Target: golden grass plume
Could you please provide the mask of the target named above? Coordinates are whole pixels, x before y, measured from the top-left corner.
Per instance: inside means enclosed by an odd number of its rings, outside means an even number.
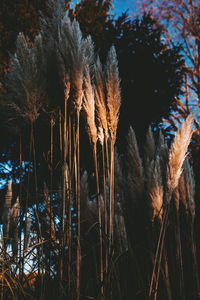
[[[193,115],[191,114],[190,114],[180,128],[177,133],[171,146],[169,153],[169,159],[167,169],[167,185],[169,193],[173,193],[171,192],[177,187],[180,176],[182,172],[182,168],[186,155],[189,144],[191,140],[192,134]]]

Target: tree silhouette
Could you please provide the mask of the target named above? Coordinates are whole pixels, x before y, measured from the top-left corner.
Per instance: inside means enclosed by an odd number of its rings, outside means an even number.
[[[163,117],[168,117],[170,112],[175,108],[175,100],[181,93],[181,88],[183,81],[183,66],[184,62],[180,52],[181,48],[176,46],[170,47],[165,44],[162,40],[162,30],[151,16],[144,14],[141,19],[138,18],[132,21],[127,19],[126,13],[115,22],[115,27],[117,31],[115,43],[117,49],[122,83],[122,96],[123,102],[121,116],[121,128],[123,131],[131,124],[135,130],[139,138],[144,134],[150,124],[155,125],[159,125]]]

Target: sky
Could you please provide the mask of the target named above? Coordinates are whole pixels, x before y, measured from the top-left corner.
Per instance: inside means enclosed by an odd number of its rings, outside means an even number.
[[[123,12],[124,12],[128,9],[129,9],[128,14],[129,16],[133,15],[133,12],[136,5],[136,0],[113,0],[113,4],[114,10],[113,12],[117,15],[119,15]]]
[[[130,16],[134,15],[133,14],[134,9],[136,5],[136,1],[138,0],[113,0],[113,10],[111,12],[117,16],[121,15],[124,12],[128,9],[129,9],[128,14]],[[80,2],[79,0],[73,0],[72,3],[75,3],[73,4]]]

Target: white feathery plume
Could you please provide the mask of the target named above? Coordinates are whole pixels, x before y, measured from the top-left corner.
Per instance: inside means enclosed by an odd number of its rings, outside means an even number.
[[[83,38],[82,35],[79,24],[75,19],[72,23],[67,15],[65,15],[61,22],[60,32],[59,33],[59,37],[57,45],[58,51],[62,58],[65,65],[66,71],[68,72],[71,84],[70,97],[74,106],[75,111],[79,113],[82,107],[83,93],[83,77],[85,65],[88,59],[85,54],[89,52],[89,47],[88,45],[89,41],[86,42]]]
[[[159,152],[161,148],[162,148],[165,143],[164,136],[161,130],[159,132],[156,148],[156,152]]]
[[[32,123],[36,120],[39,114],[40,109],[44,104],[46,93],[45,57],[44,53],[43,44],[42,38],[40,34],[35,38],[33,47],[32,47],[21,32],[18,36],[17,41],[16,53],[11,59],[11,69],[7,76],[8,82],[9,104],[10,108],[14,111],[17,116],[22,117],[27,121]]]
[[[49,39],[50,37],[55,40],[59,39],[58,38],[58,29],[61,25],[61,21],[66,14],[65,7],[65,0],[55,0],[57,1],[52,0],[48,0],[46,3],[45,16],[41,11],[40,25],[40,29],[42,33],[43,37]]]
[[[120,202],[117,202],[116,204],[115,223],[115,235],[116,245],[116,250],[119,255],[122,254],[128,250],[128,241],[126,231],[125,222]]]
[[[111,138],[115,144],[119,116],[119,112],[121,104],[121,98],[120,83],[117,58],[116,52],[114,47],[113,45],[108,53],[105,71],[106,73],[106,94],[107,114],[107,118],[108,126]]]
[[[134,202],[138,199],[138,195],[142,195],[144,188],[144,172],[140,155],[136,138],[134,131],[134,130],[130,127],[127,139],[126,163],[127,169],[127,185],[131,195],[131,196]]]
[[[105,144],[104,143],[104,131],[102,127],[98,126],[97,131],[99,132],[97,133],[98,139],[101,145]]]
[[[153,134],[152,129],[153,128],[149,127],[146,136],[146,142],[144,148],[144,158],[146,170],[148,171],[149,167],[149,163],[150,164],[152,160],[153,161],[155,156],[156,148],[155,142]]]
[[[164,194],[162,180],[162,176],[160,166],[160,158],[161,157],[157,156],[154,162],[153,160],[150,167],[150,171],[149,173],[150,177],[148,180],[148,186],[149,184],[148,191],[150,199],[150,201],[151,221],[154,222],[155,217],[156,219],[157,217],[160,222],[162,221],[163,209],[163,196]]]
[[[169,158],[167,170],[167,186],[169,193],[170,194],[171,194],[178,184],[178,182],[182,172],[182,168],[186,155],[189,144],[191,140],[192,134],[193,115],[191,114],[190,114],[182,125],[180,129],[178,131],[170,148],[169,154]]]
[[[92,66],[94,64],[95,56],[94,51],[95,53],[94,47],[95,49],[94,44],[92,40],[92,37],[91,36],[87,36],[87,37],[83,39],[82,43],[84,44],[82,45],[83,51],[83,57],[85,62],[85,66],[86,65]]]
[[[95,104],[96,112],[96,116],[98,127],[98,135],[101,145],[103,145],[104,139],[104,134],[106,139],[108,139],[108,129],[107,116],[107,112],[105,100],[105,86],[103,72],[101,63],[99,57],[97,57],[94,67],[94,79],[95,83],[94,86]]]
[[[84,95],[83,108],[85,113],[85,117],[87,129],[90,140],[93,145],[96,145],[97,139],[97,130],[95,122],[95,110],[94,93],[90,77],[89,68],[86,67],[85,69],[84,84]]]

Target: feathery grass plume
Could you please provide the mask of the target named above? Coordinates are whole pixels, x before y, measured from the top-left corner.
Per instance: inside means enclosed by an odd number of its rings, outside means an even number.
[[[98,139],[101,145],[103,146],[104,142],[104,131],[102,127],[98,126],[97,131],[97,133]]]
[[[76,206],[77,210],[77,226],[76,249],[76,299],[78,300],[80,297],[81,271],[81,221],[80,198],[80,147],[79,140],[80,112],[82,107],[83,97],[83,84],[85,67],[87,66],[88,59],[84,53],[88,53],[88,43],[84,42],[80,28],[79,23],[75,20],[71,23],[70,19],[65,15],[61,22],[58,45],[57,43],[58,50],[62,55],[65,67],[69,75],[70,81],[70,104],[72,107],[72,112],[76,115],[75,130],[74,148],[73,167],[75,172],[74,176],[75,184]],[[63,213],[65,210],[65,204],[63,201]]]
[[[118,254],[119,255],[124,254],[128,249],[128,242],[127,235],[126,231],[125,222],[122,209],[120,202],[117,202],[116,204],[115,223],[115,234],[116,250]]]
[[[151,127],[149,127],[146,136],[146,141],[144,147],[144,161],[146,170],[148,170],[150,162],[153,160],[154,160],[155,152],[156,152],[156,148],[154,136]]]
[[[40,14],[41,15],[40,22],[40,29],[42,34],[44,38],[49,39],[50,35],[56,42],[58,39],[58,29],[59,29],[61,25],[61,21],[66,13],[65,8],[64,10],[65,4],[65,0],[55,0],[57,1],[52,0],[48,0],[46,3],[45,16],[41,11]]]
[[[165,180],[166,172],[166,162],[168,153],[168,149],[165,144],[164,137],[161,131],[159,133],[157,142],[155,145],[155,140],[153,136],[152,129],[151,131],[149,127],[149,131],[147,134],[147,141],[146,139],[147,144],[145,149],[145,153],[149,155],[147,161],[148,161],[147,178],[148,191],[150,199],[150,206],[151,220],[153,223],[156,216],[161,223],[162,219],[163,209],[164,191],[163,180]],[[148,150],[148,146],[150,147],[150,150],[148,154]]]
[[[108,127],[110,135],[110,166],[108,167],[110,172],[109,174],[110,178],[109,187],[110,187],[109,208],[108,236],[109,244],[108,248],[111,255],[111,251],[113,244],[114,226],[115,204],[115,197],[114,190],[115,192],[114,183],[114,159],[115,161],[114,152],[115,151],[114,147],[116,140],[117,128],[119,117],[119,111],[121,103],[120,84],[117,58],[115,48],[111,47],[110,51],[108,53],[105,72],[106,76],[106,97],[107,117]]]
[[[187,118],[178,131],[171,146],[169,153],[169,159],[167,167],[167,188],[166,201],[167,206],[165,211],[164,211],[159,238],[157,246],[155,260],[152,273],[149,294],[150,298],[155,289],[154,299],[158,298],[157,297],[157,291],[159,280],[160,271],[161,265],[161,261],[163,256],[165,236],[169,214],[170,203],[172,194],[174,190],[178,185],[179,180],[182,172],[182,168],[186,155],[187,149],[191,140],[192,132],[193,115],[191,113]],[[156,278],[155,275],[155,270],[156,272]],[[154,283],[155,285],[153,289]]]
[[[107,112],[105,98],[105,87],[103,71],[101,63],[99,57],[97,57],[94,67],[94,87],[95,101],[96,115],[98,130],[98,137],[101,144],[102,146],[104,142],[104,134],[106,139],[108,139],[108,129],[107,116]]]
[[[79,113],[81,109],[82,105],[83,95],[83,77],[85,65],[87,59],[84,53],[88,53],[88,43],[84,42],[80,28],[78,22],[74,20],[72,23],[67,15],[65,15],[61,22],[61,24],[57,46],[58,51],[62,57],[66,69],[69,74],[71,85],[70,94],[70,98],[74,106],[75,111]]]
[[[143,194],[144,186],[144,172],[142,162],[140,155],[136,138],[134,131],[131,126],[130,128],[127,139],[126,163],[127,175],[127,186],[131,197],[134,202]]]
[[[82,48],[83,46],[83,57],[85,61],[85,65],[92,66],[93,66],[96,54],[95,56],[95,47],[91,36],[90,35],[86,37],[85,37],[82,42],[83,43]]]
[[[85,68],[84,81],[84,94],[83,107],[86,123],[86,125],[90,141],[94,147],[95,145],[96,147],[97,137],[97,130],[95,122],[95,110],[94,93],[93,88],[91,82],[89,68],[87,67]]]
[[[160,165],[160,158],[158,155],[155,160],[151,162],[149,175],[148,182],[149,187],[148,188],[148,192],[150,199],[150,206],[151,220],[153,223],[156,217],[161,223],[162,219],[163,209],[162,210],[163,204],[163,197],[164,193],[163,188],[162,177]]]
[[[88,178],[88,174],[87,171],[84,171],[81,177],[81,218],[81,222],[84,223],[85,221],[89,221],[90,223],[94,224],[98,222],[98,214],[97,199],[90,199],[89,196]],[[103,210],[103,207],[104,203],[101,195],[100,194],[100,199],[102,208]]]
[[[183,174],[185,178],[186,197],[187,205],[186,209],[187,208],[186,212],[190,215],[193,221],[194,221],[195,215],[195,203],[194,199],[195,195],[195,186],[194,175],[192,167],[189,162],[189,160],[187,157],[184,163],[184,165]]]
[[[180,176],[182,172],[182,168],[184,160],[185,160],[186,154],[190,141],[191,141],[192,133],[193,116],[194,115],[190,114],[182,125],[180,129],[178,131],[170,148],[169,155],[169,159],[167,169],[167,185],[169,193],[171,194],[176,187],[177,187]]]
[[[61,83],[62,83],[62,85],[64,93],[64,99],[67,103],[69,97],[70,89],[70,80],[68,71],[65,66],[65,63],[63,57],[59,51],[57,51],[57,57],[58,71]]]
[[[156,145],[156,152],[160,152],[159,151],[165,143],[164,135],[163,134],[161,130],[159,130],[159,133]]]
[[[112,46],[108,53],[105,69],[106,79],[106,96],[107,114],[107,118],[108,126],[111,138],[113,142],[115,144],[117,129],[119,116],[119,112],[121,104],[120,80],[119,78],[118,63],[117,58],[116,51],[114,46]]]
[[[9,236],[10,222],[10,213],[12,198],[13,194],[12,193],[12,179],[8,184],[5,196],[5,200],[4,205],[2,217],[3,227],[3,232],[5,240],[5,245],[7,244],[7,240]]]
[[[11,59],[11,64],[10,71],[7,78],[8,82],[8,88],[9,106],[18,117],[24,118],[27,122],[33,123],[37,118],[39,114],[40,108],[44,105],[46,92],[45,60],[45,56],[43,54],[43,43],[41,35],[37,35],[34,41],[34,44],[31,48],[31,46],[22,33],[20,33],[17,39],[16,52]]]
[[[14,256],[16,256],[18,253],[18,226],[20,214],[20,206],[19,197],[17,197],[16,201],[13,205],[10,210],[10,234],[9,232],[11,239],[12,237],[12,251]]]
[[[86,64],[84,75],[84,96],[83,107],[85,114],[86,124],[89,137],[92,144],[93,150],[94,165],[95,167],[96,186],[98,205],[98,212],[99,234],[99,240],[100,244],[99,248],[100,252],[99,256],[100,258],[100,277],[101,285],[103,282],[103,271],[103,247],[102,226],[102,202],[100,196],[99,180],[99,176],[96,147],[98,135],[97,137],[97,131],[95,121],[95,112],[94,93],[90,77],[89,67]],[[103,287],[102,285],[101,290],[101,299],[103,299]]]

